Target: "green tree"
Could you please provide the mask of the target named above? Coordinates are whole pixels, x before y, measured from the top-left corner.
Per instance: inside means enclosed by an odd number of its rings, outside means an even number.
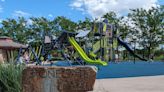
[[[85,20],[83,21],[79,20],[78,23],[78,29],[82,29],[91,30],[92,23],[90,19],[89,18],[85,18]]]
[[[104,14],[102,18],[108,19],[108,23],[118,25],[119,21],[119,18],[117,18],[117,14],[114,12],[108,12],[110,13],[106,13],[105,16]]]
[[[26,31],[26,22],[27,22],[23,17],[19,17],[16,21],[16,19],[7,19],[2,21],[2,28],[1,29],[3,37],[4,36],[8,36],[12,38],[13,40],[18,41],[22,43],[26,43],[27,42],[26,33],[27,29]]]
[[[46,35],[51,34],[52,30],[52,26],[51,21],[43,17],[37,18],[34,17],[30,18],[32,21],[33,22],[32,25],[29,25],[28,30],[29,30],[29,34],[32,34],[28,36],[30,37],[27,37],[32,40],[30,41],[34,41],[38,43],[39,43],[43,40],[43,36]]]
[[[59,29],[57,30],[61,30],[64,31],[62,30],[73,32],[75,32],[77,28],[77,23],[74,22],[70,20],[65,17],[61,16],[57,17],[55,20],[54,18],[54,23],[57,23],[54,25],[58,26]]]
[[[158,48],[160,43],[161,45],[164,33],[163,27],[164,19],[164,15],[163,8],[164,10],[163,6],[159,6],[161,7],[152,7],[151,9],[147,10],[140,8],[142,9],[131,9],[132,13],[129,13],[129,18],[131,18],[131,19],[134,24],[135,25],[133,29],[135,29],[132,31],[136,31],[133,34],[134,36],[135,34],[139,41],[140,46],[141,44],[142,46],[146,51],[147,49],[148,57],[149,59],[152,52],[153,54],[155,49],[157,46]]]

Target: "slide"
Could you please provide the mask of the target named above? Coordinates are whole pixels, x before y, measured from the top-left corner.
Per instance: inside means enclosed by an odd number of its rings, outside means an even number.
[[[75,40],[73,37],[69,37],[69,41],[71,44],[72,45],[73,45],[76,50],[80,55],[86,63],[92,64],[96,64],[106,66],[107,64],[108,63],[100,60],[101,59],[95,60],[90,59],[84,51]]]
[[[134,51],[129,47],[127,43],[126,43],[118,37],[117,36],[118,43],[125,47],[131,54],[140,59],[140,60],[147,61],[147,60],[134,53]]]

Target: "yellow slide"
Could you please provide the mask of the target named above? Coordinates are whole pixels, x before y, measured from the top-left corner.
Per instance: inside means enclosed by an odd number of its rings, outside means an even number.
[[[73,37],[69,37],[69,41],[71,44],[72,45],[73,45],[76,50],[80,55],[83,59],[84,61],[90,64],[97,64],[105,66],[107,65],[107,62],[101,61],[100,59],[96,60],[94,60],[90,59],[84,51],[78,44]]]

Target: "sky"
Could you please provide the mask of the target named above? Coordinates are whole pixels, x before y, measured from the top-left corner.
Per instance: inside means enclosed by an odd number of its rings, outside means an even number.
[[[32,17],[41,17],[41,16],[45,17],[49,19],[52,19],[58,16],[64,16],[74,21],[83,20],[87,17],[93,19],[93,18],[97,18],[108,12],[113,11],[117,13],[119,15],[126,15],[129,11],[129,9],[142,8],[148,9],[153,6],[164,5],[164,0],[0,0],[0,21],[7,18],[16,18],[19,16],[23,16],[27,18]]]

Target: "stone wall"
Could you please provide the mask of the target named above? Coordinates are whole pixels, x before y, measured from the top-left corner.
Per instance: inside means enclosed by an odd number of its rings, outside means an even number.
[[[71,67],[54,67],[36,66],[30,66],[32,67],[28,67],[23,71],[22,82],[22,92],[81,92],[92,91],[95,82],[96,76],[96,70],[92,67],[87,66]]]

